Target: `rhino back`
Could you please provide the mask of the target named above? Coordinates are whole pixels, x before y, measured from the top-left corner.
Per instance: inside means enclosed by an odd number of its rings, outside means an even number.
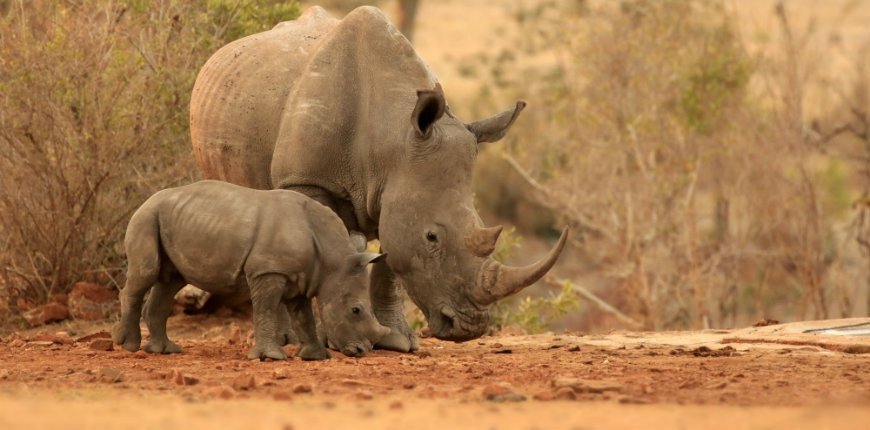
[[[175,268],[187,282],[211,292],[228,292],[243,287],[249,258],[264,255],[256,269],[282,273],[298,270],[298,265],[309,264],[305,256],[312,253],[304,239],[309,228],[300,204],[288,204],[284,201],[277,201],[266,191],[260,191],[216,181],[203,181],[161,192],[156,205],[161,247]]]
[[[207,178],[223,180],[252,188],[271,189],[269,169],[282,111],[289,93],[319,38],[338,22],[319,7],[311,7],[300,19],[279,24],[271,30],[246,37],[233,42],[218,50],[201,69],[193,90],[190,109],[190,128],[195,155]]]

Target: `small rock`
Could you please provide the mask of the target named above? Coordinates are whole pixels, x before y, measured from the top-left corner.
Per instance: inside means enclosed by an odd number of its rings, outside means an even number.
[[[232,382],[232,388],[238,391],[245,391],[254,389],[256,386],[256,381],[253,375],[249,374],[243,374],[235,378]]]
[[[292,391],[292,392],[298,394],[306,393],[310,393],[314,390],[313,389],[312,385],[307,383],[302,383],[295,385]]]
[[[9,378],[11,374],[11,372],[7,369],[4,369],[0,370],[0,380],[5,380]]]
[[[241,344],[241,330],[239,326],[234,321],[230,326],[230,332],[228,336],[228,345],[236,345]]]
[[[358,400],[370,400],[374,398],[374,394],[370,391],[366,390],[360,390],[362,391],[358,391],[354,394],[354,398]]]
[[[572,352],[577,352],[581,350],[580,346],[575,345],[568,348],[567,351]]]
[[[490,345],[490,347],[495,349],[497,348],[501,348],[504,346],[500,343],[497,342]]]
[[[195,385],[199,383],[199,379],[193,376],[184,374],[180,369],[173,369],[170,377],[173,382],[177,385],[186,386],[190,386]]]
[[[149,356],[148,355],[145,351],[141,350],[139,350],[132,354],[132,357],[135,359],[145,359]]]
[[[570,387],[558,387],[553,393],[553,399],[560,400],[577,400],[577,393]]]
[[[403,384],[403,388],[406,389],[410,389],[408,390],[415,388],[416,384],[412,382],[407,382]]]
[[[89,348],[93,350],[104,351],[113,351],[113,342],[111,339],[99,338],[94,340],[89,343]]]
[[[9,344],[9,346],[15,348],[19,348],[25,345],[25,341],[21,339],[13,339]]]
[[[512,354],[512,349],[508,348],[500,348],[502,349],[497,349],[493,351],[493,353],[498,354]]]
[[[174,298],[175,303],[185,309],[197,310],[202,309],[205,304],[211,296],[211,294],[191,285],[187,285],[177,292]]]
[[[68,299],[69,305],[69,312],[74,318],[84,320],[98,320],[108,318],[117,314],[120,309],[120,303],[116,292],[98,284],[87,282],[78,282],[73,287]]]
[[[50,300],[52,302],[61,304],[65,306],[69,305],[68,304],[68,295],[63,293],[56,293],[51,295]]]
[[[23,313],[22,316],[31,327],[41,326],[53,322],[63,321],[68,318],[70,313],[67,307],[62,304],[53,302],[29,310]]]
[[[279,401],[287,401],[292,400],[293,396],[290,393],[282,391],[274,394],[273,395],[273,399]]]
[[[288,379],[290,372],[285,368],[278,368],[273,371],[272,375],[274,379],[279,380]]]
[[[504,383],[498,383],[487,386],[483,390],[483,395],[486,400],[498,402],[513,402],[524,401],[527,399],[525,395],[515,390],[510,384]]]
[[[45,341],[39,340],[41,341],[32,341],[28,342],[28,345],[32,346],[47,347],[54,345],[54,342],[50,341]]]
[[[207,396],[216,397],[227,400],[234,398],[236,394],[232,388],[223,385],[221,386],[211,387],[204,389],[202,393]]]
[[[389,409],[397,410],[403,408],[403,403],[397,399],[389,404]]]
[[[90,341],[94,339],[111,339],[111,334],[106,331],[101,331],[93,333],[75,339],[76,343],[86,342]]]
[[[602,393],[608,391],[620,392],[623,388],[623,385],[613,381],[591,380],[586,380],[577,378],[565,377],[558,377],[552,383],[553,387],[557,389],[564,387],[567,387],[578,393],[584,392],[591,393]]]
[[[428,326],[421,329],[420,336],[422,338],[427,338],[431,337],[431,331],[429,327]]]
[[[427,358],[432,356],[431,352],[423,350],[421,350],[417,352],[414,354],[421,358]]]
[[[123,375],[121,371],[117,369],[109,367],[105,367],[100,370],[99,376],[99,380],[103,382],[112,383],[117,383],[123,381]]]

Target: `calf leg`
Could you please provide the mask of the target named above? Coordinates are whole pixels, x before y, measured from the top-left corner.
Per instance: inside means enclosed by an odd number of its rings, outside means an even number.
[[[254,334],[255,344],[247,356],[251,359],[261,359],[270,358],[278,360],[286,359],[287,355],[277,341],[279,332],[279,308],[282,304],[282,297],[286,290],[287,280],[283,275],[267,274],[248,280],[250,287],[253,310]]]
[[[164,354],[177,353],[181,353],[181,347],[168,339],[166,327],[167,319],[171,314],[175,296],[182,287],[186,284],[180,279],[176,279],[165,283],[159,283],[154,286],[145,305],[145,320],[150,333],[150,339],[148,343],[144,348],[146,352]]]
[[[291,319],[286,306],[278,306],[278,330],[277,341],[279,345],[299,344],[299,339],[294,330],[293,329]]]
[[[138,276],[128,277],[128,278],[120,294],[121,310],[121,320],[115,324],[112,330],[112,336],[114,343],[122,345],[125,350],[132,352],[138,351],[141,343],[141,334],[140,321],[142,313],[142,307],[144,296],[153,283],[152,279]]]
[[[300,338],[300,349],[296,355],[304,360],[321,360],[330,358],[330,354],[323,344],[318,338],[316,331],[315,322],[311,306],[311,300],[303,296],[299,296],[291,300],[287,301],[286,307],[290,315],[294,330]]]

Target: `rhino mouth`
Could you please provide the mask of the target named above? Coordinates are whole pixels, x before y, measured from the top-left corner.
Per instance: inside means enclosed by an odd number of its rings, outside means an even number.
[[[354,342],[346,345],[339,350],[345,355],[351,357],[362,357],[366,355],[368,351],[372,348],[371,344],[367,342],[364,343],[360,342]]]
[[[460,342],[477,338],[484,334],[488,326],[490,318],[490,313],[485,310],[466,310],[456,311],[460,308],[442,305],[434,312],[430,312],[427,316],[430,333],[435,337],[439,339]]]

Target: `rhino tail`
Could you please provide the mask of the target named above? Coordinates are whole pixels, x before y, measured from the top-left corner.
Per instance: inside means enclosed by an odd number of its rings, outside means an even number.
[[[133,214],[126,231],[124,243],[127,260],[127,280],[134,280],[138,283],[149,285],[157,282],[160,271],[161,252],[159,219],[155,204],[154,206],[150,200]]]

